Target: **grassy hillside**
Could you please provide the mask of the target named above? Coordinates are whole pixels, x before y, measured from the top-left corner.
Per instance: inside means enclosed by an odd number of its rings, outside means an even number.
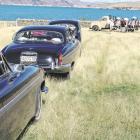
[[[130,33],[100,32],[96,32],[88,31],[88,29],[82,29],[83,37],[83,52],[81,58],[78,60],[70,80],[58,80],[54,78],[46,78],[46,82],[49,89],[49,95],[43,95],[43,99],[45,102],[42,109],[42,117],[40,121],[32,125],[22,140],[87,140],[139,140],[140,138],[140,90],[140,48],[139,33]],[[4,31],[8,34],[3,34],[3,29],[0,29],[0,34],[1,38],[0,43],[1,46],[9,42],[12,32],[17,30],[13,28],[10,28]]]

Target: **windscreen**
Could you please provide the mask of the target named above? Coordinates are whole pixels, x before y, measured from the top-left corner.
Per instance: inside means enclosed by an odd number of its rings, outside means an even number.
[[[49,43],[56,44],[60,44],[64,43],[64,37],[62,33],[54,31],[40,30],[29,30],[27,31],[23,31],[18,33],[15,38],[14,41],[23,42],[40,42]]]
[[[0,76],[4,74],[5,74],[5,73],[10,71],[10,68],[6,61],[1,52],[0,53]]]

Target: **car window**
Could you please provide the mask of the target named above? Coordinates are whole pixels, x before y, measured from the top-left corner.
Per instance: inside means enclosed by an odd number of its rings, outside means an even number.
[[[23,31],[18,33],[15,38],[14,41],[23,42],[42,42],[56,44],[60,44],[64,43],[64,37],[62,33],[54,31],[40,30],[30,30],[26,31]]]
[[[6,73],[6,70],[2,61],[0,61],[0,76]]]
[[[72,24],[68,23],[62,23],[58,24],[54,24],[58,26],[63,26],[67,28],[72,36],[76,36],[78,31],[77,30],[76,26]]]
[[[76,27],[76,26],[72,24],[68,23],[58,23],[60,24],[56,24],[54,25],[61,26],[69,28],[73,28],[75,31]]]
[[[67,32],[67,36],[66,37],[68,42],[70,42],[74,39],[73,38],[70,33],[68,29]]]
[[[9,72],[10,71],[7,66],[2,56],[0,56],[0,76],[1,76]]]
[[[107,21],[107,19],[106,18],[102,18],[102,21]]]

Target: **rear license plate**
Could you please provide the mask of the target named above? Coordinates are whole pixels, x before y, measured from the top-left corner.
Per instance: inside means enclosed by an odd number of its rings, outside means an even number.
[[[37,61],[37,56],[22,56],[21,55],[20,60],[23,64],[24,62],[27,63],[36,63]]]

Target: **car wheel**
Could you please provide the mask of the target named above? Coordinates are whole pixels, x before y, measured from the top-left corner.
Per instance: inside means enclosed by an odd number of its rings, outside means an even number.
[[[92,28],[93,31],[98,31],[99,29],[100,28],[96,25],[95,24]]]
[[[64,79],[70,79],[71,75],[70,72],[66,72],[68,73],[63,73],[62,75]]]
[[[134,32],[136,30],[132,29],[131,32]]]
[[[40,119],[41,115],[42,101],[41,90],[37,95],[37,100],[36,111],[35,115],[34,120],[37,121]]]
[[[75,63],[74,61],[71,65],[71,67],[69,71],[69,72],[64,73],[63,72],[62,77],[66,79],[70,79],[71,77],[71,72],[74,68]]]
[[[69,79],[71,78],[71,73],[69,72],[67,73],[66,74],[66,78]]]

